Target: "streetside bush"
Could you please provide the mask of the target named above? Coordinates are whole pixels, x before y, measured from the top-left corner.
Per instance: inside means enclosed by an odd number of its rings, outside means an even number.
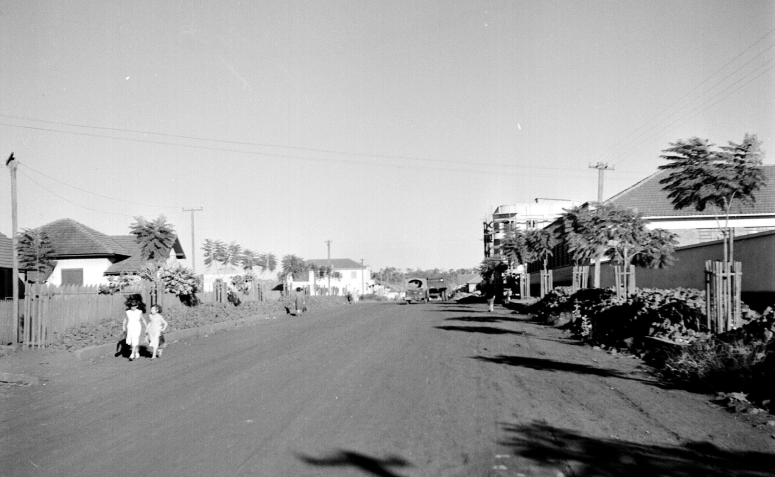
[[[746,342],[739,340],[725,342],[716,339],[705,341],[699,341],[681,349],[671,352],[657,372],[663,380],[691,389],[704,392],[726,392],[749,391],[757,386],[757,381],[762,378],[762,365],[767,357],[766,344],[760,341]]]
[[[573,308],[571,302],[571,287],[556,287],[547,293],[538,301],[528,306],[528,312],[535,318],[540,320],[549,321],[563,312],[570,312]]]
[[[654,336],[686,343],[707,338],[704,315],[705,303],[704,292],[688,288],[666,289],[637,289],[635,293],[624,299],[617,297],[613,289],[582,288],[572,295],[568,287],[557,287],[529,308],[529,312],[537,319],[547,322],[557,321],[563,314],[570,314],[572,321],[569,327],[572,332],[583,339],[613,346],[629,346],[634,341],[646,336]]]

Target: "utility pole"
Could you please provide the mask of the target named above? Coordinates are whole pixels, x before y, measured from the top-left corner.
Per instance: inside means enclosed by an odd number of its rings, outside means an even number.
[[[602,204],[603,200],[604,170],[614,170],[614,166],[607,163],[598,162],[594,164],[590,163],[588,167],[594,169],[598,169],[598,189],[597,200],[598,204]]]
[[[365,280],[364,271],[365,273],[364,264],[364,260],[362,257],[361,262],[362,288],[361,295],[364,295],[365,293]]]
[[[326,243],[327,243],[328,255],[328,274],[327,272],[328,280],[328,294],[330,297],[332,293],[331,284],[331,272],[332,274],[331,263],[330,252],[331,240],[327,240]]]
[[[598,208],[603,202],[603,195],[604,173],[605,170],[614,170],[614,166],[599,161],[595,164],[589,164],[589,168],[598,169],[598,191],[597,198]],[[595,260],[595,268],[593,282],[593,286],[600,289],[601,257],[597,257]]]
[[[10,168],[11,184],[12,208],[12,295],[12,308],[13,334],[17,343],[20,342],[19,337],[19,289],[18,285],[19,275],[17,246],[18,248],[17,229],[17,191],[16,172],[18,165],[12,152],[5,165]]]
[[[195,273],[196,269],[195,262],[195,230],[194,213],[198,211],[202,211],[204,209],[201,207],[197,208],[193,208],[189,209],[182,208],[183,212],[191,212],[191,244],[192,242],[191,259],[192,269]]]

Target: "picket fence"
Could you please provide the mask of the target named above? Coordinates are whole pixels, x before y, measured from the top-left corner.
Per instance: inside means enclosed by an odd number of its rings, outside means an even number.
[[[5,345],[17,342],[14,333],[14,320],[12,316],[13,308],[13,300],[0,300],[0,345]]]
[[[232,294],[232,300],[236,297],[240,302],[251,301],[265,301],[268,295],[265,285],[251,281],[246,293],[242,291],[235,291],[231,289],[224,283],[217,282],[213,284],[213,291],[200,293],[196,293],[200,303],[224,303],[229,302],[229,295],[230,289]]]
[[[123,320],[127,298],[136,294],[148,308],[154,304],[159,304],[166,310],[184,306],[175,295],[157,291],[153,285],[145,283],[138,286],[127,288],[113,295],[99,294],[99,286],[64,286],[56,287],[47,285],[31,284],[27,286],[24,301],[20,304],[19,333],[18,340],[24,348],[39,348],[49,346],[56,333],[61,333],[70,328],[91,324],[95,325],[107,319]]]
[[[742,264],[738,261],[734,263],[708,260],[705,265],[706,287],[706,325],[709,330],[719,333],[736,328],[742,324],[742,302],[741,298],[742,278]]]
[[[574,265],[572,272],[572,292],[574,293],[580,290],[588,287],[589,271],[590,266],[586,265],[581,266],[579,265]]]
[[[615,290],[618,298],[625,299],[636,292],[635,266],[633,265],[625,266],[618,265],[614,266]]]

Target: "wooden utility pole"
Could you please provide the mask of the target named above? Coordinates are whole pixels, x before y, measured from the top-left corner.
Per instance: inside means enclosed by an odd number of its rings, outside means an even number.
[[[327,243],[328,255],[328,273],[327,271],[328,279],[328,295],[330,296],[332,295],[331,282],[331,274],[332,272],[331,265],[330,250],[331,240],[327,240],[326,243]]]
[[[17,191],[16,172],[18,165],[12,152],[5,165],[10,168],[11,184],[12,208],[12,310],[13,332],[17,343],[19,342],[19,291],[18,283],[19,279],[18,258],[18,254],[17,249],[18,245],[17,232]]]
[[[182,208],[183,212],[191,212],[191,244],[192,242],[191,259],[192,269],[195,273],[196,269],[195,262],[195,228],[194,213],[198,211],[202,211],[204,208],[200,207],[195,209],[195,208],[188,209]]]
[[[589,168],[598,169],[598,188],[597,201],[599,207],[603,202],[604,180],[604,170],[614,170],[614,166],[599,161],[594,164],[589,163]],[[597,257],[595,260],[595,266],[593,286],[596,288],[600,288],[600,279],[601,257]]]

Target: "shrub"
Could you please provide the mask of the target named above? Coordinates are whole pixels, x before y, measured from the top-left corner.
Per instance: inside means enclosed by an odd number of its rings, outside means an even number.
[[[159,277],[164,285],[165,291],[174,294],[179,297],[184,296],[192,296],[202,288],[199,278],[192,269],[178,265],[176,266],[164,266],[159,268]]]
[[[563,312],[572,310],[572,306],[570,305],[571,287],[555,287],[542,298],[528,307],[528,312],[537,318],[546,320]]]
[[[141,280],[139,276],[122,274],[118,276],[111,276],[107,278],[108,282],[107,284],[101,284],[98,289],[98,293],[112,295],[138,283]]]
[[[769,352],[766,344],[760,341],[723,341],[713,339],[706,341],[698,342],[668,354],[667,359],[657,368],[657,374],[664,380],[694,390],[706,392],[731,392],[736,391],[753,392],[762,398],[768,394],[766,386],[770,386],[775,375],[775,355],[770,347]],[[773,394],[770,388],[769,395]]]

